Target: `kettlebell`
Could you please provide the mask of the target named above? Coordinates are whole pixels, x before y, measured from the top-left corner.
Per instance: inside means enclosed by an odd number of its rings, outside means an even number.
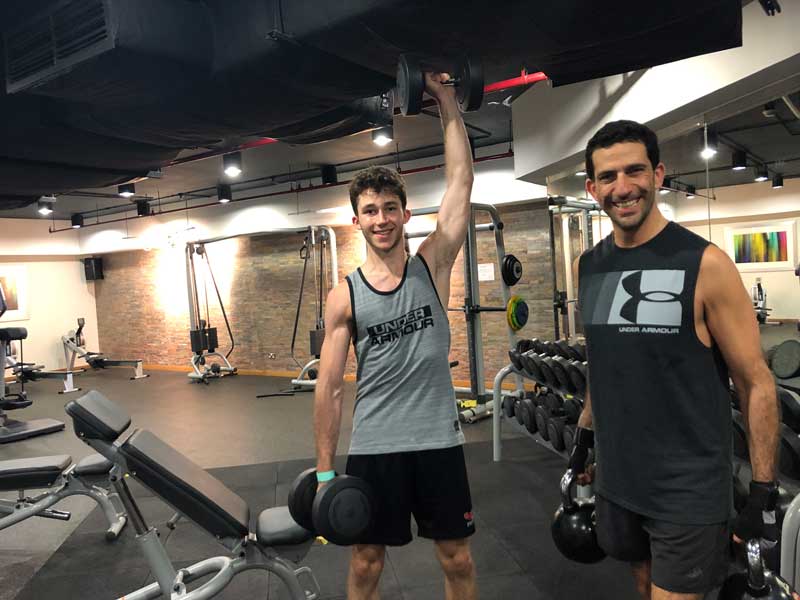
[[[573,499],[570,490],[575,480],[575,474],[569,468],[561,479],[560,487],[562,503],[555,513],[551,529],[552,538],[559,551],[568,559],[585,564],[591,564],[601,561],[606,555],[598,543],[595,527],[595,506],[594,499]]]
[[[727,578],[719,593],[718,600],[796,600],[800,598],[782,578],[768,570],[764,569],[761,553],[760,542],[756,539],[747,541],[746,548],[747,571],[743,573],[736,573]]]

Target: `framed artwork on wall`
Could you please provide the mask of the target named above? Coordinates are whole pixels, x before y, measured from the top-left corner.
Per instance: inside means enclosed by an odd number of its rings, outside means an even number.
[[[29,312],[28,293],[27,266],[21,265],[6,265],[0,264],[0,286],[2,286],[7,306],[7,311],[0,320],[2,322],[24,321],[30,318]]]
[[[727,227],[725,229],[725,249],[740,271],[770,271],[793,270],[797,267],[795,248],[796,242],[796,224],[794,220]]]

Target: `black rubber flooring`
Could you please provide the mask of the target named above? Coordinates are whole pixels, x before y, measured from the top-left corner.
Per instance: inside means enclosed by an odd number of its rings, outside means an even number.
[[[476,528],[472,546],[478,577],[480,599],[563,600],[588,597],[594,600],[636,600],[628,565],[609,560],[590,566],[569,562],[558,553],[550,537],[550,518],[559,501],[557,486],[565,466],[562,458],[525,438],[504,441],[504,461],[492,463],[491,442],[478,442],[465,445],[473,497]],[[20,600],[35,600],[55,594],[62,599],[100,600],[120,597],[152,581],[129,524],[118,541],[108,544],[103,537],[105,524],[99,509],[95,509],[58,549],[16,597]],[[379,592],[384,600],[442,598],[444,582],[429,541],[418,538],[406,547],[390,548]],[[210,469],[215,476],[238,493],[251,506],[251,520],[256,518],[260,510],[285,503],[291,481],[299,471],[313,464],[309,459]],[[147,522],[160,530],[167,552],[177,568],[227,552],[212,537],[184,519],[173,532],[164,526],[174,511],[133,481],[130,487]],[[311,567],[326,599],[344,598],[349,554],[348,548],[316,543],[302,563]],[[241,574],[216,598],[267,598],[277,600],[287,597],[280,581],[259,570]]]

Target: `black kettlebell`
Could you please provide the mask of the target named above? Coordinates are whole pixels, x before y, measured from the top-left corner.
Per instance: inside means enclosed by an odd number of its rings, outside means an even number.
[[[743,573],[736,573],[727,578],[719,593],[718,600],[796,600],[800,598],[782,578],[768,570],[765,570],[761,556],[760,543],[756,538],[747,542],[746,547],[747,571]]]
[[[600,561],[607,555],[598,544],[595,527],[595,504],[593,499],[573,499],[570,490],[575,479],[575,475],[572,470],[568,469],[562,478],[560,486],[562,499],[562,503],[556,511],[551,528],[551,532],[554,543],[561,553],[568,559],[585,564],[592,564]]]

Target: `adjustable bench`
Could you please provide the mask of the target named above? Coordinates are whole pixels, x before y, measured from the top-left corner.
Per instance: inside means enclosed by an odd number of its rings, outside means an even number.
[[[294,522],[286,506],[264,510],[259,516],[255,533],[249,531],[250,508],[242,499],[218,480],[148,430],[136,429],[125,438],[121,437],[130,423],[130,418],[123,409],[94,390],[66,405],[66,412],[72,419],[76,435],[121,469],[123,473],[135,478],[179,513],[213,536],[229,551],[230,555],[213,557],[176,571],[168,557],[155,529],[146,524],[123,477],[113,481],[137,535],[137,539],[155,577],[156,582],[124,596],[126,600],[166,598],[189,600],[204,600],[218,594],[239,572],[255,569],[266,570],[278,576],[286,586],[293,600],[313,600],[319,598],[319,587],[310,568],[295,565],[307,554],[315,535]],[[208,581],[188,592],[185,585],[201,577],[214,574]],[[301,576],[307,585],[301,584]]]
[[[0,491],[19,491],[17,500],[0,499],[0,531],[32,516],[68,521],[71,513],[49,508],[65,498],[74,495],[84,495],[93,499],[102,509],[109,525],[105,537],[110,542],[117,538],[127,522],[124,510],[116,493],[107,489],[108,484],[121,476],[121,470],[99,454],[93,454],[74,464],[70,455],[60,455],[0,461]],[[26,496],[25,489],[48,490],[32,497]]]

